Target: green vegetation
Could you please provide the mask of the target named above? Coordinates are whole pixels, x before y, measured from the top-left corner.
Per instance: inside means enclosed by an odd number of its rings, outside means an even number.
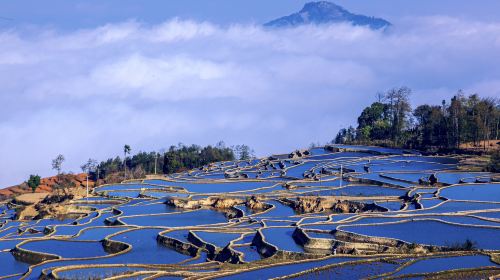
[[[487,170],[493,172],[500,172],[500,149],[496,149],[492,154],[490,158],[490,161],[487,167]]]
[[[39,175],[30,175],[29,180],[27,182],[28,186],[31,188],[33,193],[34,193],[40,184],[40,181],[41,179]]]
[[[124,169],[125,177],[128,177],[126,176],[127,166],[127,154],[130,154],[131,152],[131,148],[128,144],[124,145]]]
[[[219,142],[215,147],[209,145],[205,147],[201,147],[196,145],[187,146],[180,144],[177,146],[171,146],[168,151],[163,154],[163,164],[160,168],[165,174],[183,171],[199,167],[213,162],[233,160],[235,159],[234,151],[230,148],[226,147],[223,142]]]
[[[114,181],[113,177],[138,178],[142,177],[146,174],[154,174],[156,170],[164,174],[168,174],[197,168],[210,163],[222,161],[228,161],[237,159],[246,160],[253,157],[253,151],[248,145],[239,145],[232,147],[226,147],[223,142],[219,142],[214,146],[210,145],[203,147],[196,145],[189,145],[179,144],[176,146],[171,146],[168,150],[160,152],[140,152],[130,157],[129,156],[131,149],[129,145],[124,145],[124,161],[119,157],[109,159],[98,164],[96,168],[90,171],[93,178],[103,179],[108,182]]]
[[[446,246],[452,249],[450,250],[463,251],[470,251],[477,250],[477,242],[470,240],[472,239],[467,238],[463,243],[454,243],[450,245],[448,245]]]
[[[81,167],[81,168],[83,172],[88,174],[95,171],[97,166],[97,161],[94,159],[89,158]]]
[[[341,144],[369,144],[435,151],[447,151],[460,149],[462,144],[471,143],[475,147],[486,144],[486,140],[499,139],[500,117],[500,103],[498,98],[481,98],[476,94],[466,97],[461,90],[452,98],[448,105],[444,99],[441,105],[421,105],[412,110],[409,101],[411,90],[406,87],[392,89],[383,94],[378,94],[378,101],[365,108],[358,118],[358,124],[357,129],[351,126],[340,130],[334,141]],[[489,147],[483,146],[485,150]]]

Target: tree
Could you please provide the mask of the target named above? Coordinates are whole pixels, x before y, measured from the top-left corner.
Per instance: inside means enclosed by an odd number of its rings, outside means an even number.
[[[164,149],[161,149],[159,153],[158,152],[154,152],[155,159],[154,164],[154,174],[156,175],[157,173],[158,159],[162,153],[163,154],[165,152]]]
[[[490,161],[487,168],[489,172],[496,172],[496,173],[500,172],[500,149],[497,148],[493,153],[491,156]]]
[[[57,171],[58,176],[61,172],[62,166],[62,164],[65,160],[64,156],[61,154],[59,154],[56,158],[52,160],[52,169],[57,170]]]
[[[366,107],[358,118],[358,140],[360,140],[367,143],[373,140],[380,140],[385,138],[388,132],[388,128],[390,125],[388,108],[389,109],[388,105],[378,102],[374,102],[368,107]]]
[[[41,179],[40,176],[36,175],[30,175],[29,180],[27,182],[28,186],[31,188],[33,193],[34,193],[36,189],[37,189],[40,184]]]
[[[310,143],[308,148],[310,149],[319,148],[317,147],[322,147],[323,145],[322,146],[320,142],[312,142]]]
[[[90,172],[95,172],[95,171],[97,167],[97,161],[93,159],[89,158],[88,161],[81,166],[82,171],[86,173],[86,193],[88,198],[89,192],[89,180]]]
[[[95,171],[97,166],[97,161],[94,159],[89,158],[86,162],[82,165],[81,166],[82,171],[88,174]]]
[[[127,144],[125,144],[123,149],[124,153],[124,159],[123,163],[124,167],[124,175],[126,179],[127,160],[127,154],[130,154],[131,150],[131,147]]]
[[[450,144],[454,146],[455,148],[459,148],[463,137],[464,137],[464,130],[466,126],[466,115],[465,104],[466,100],[464,94],[462,90],[459,90],[458,92],[451,100],[450,106],[448,108],[448,114],[450,121],[449,120],[450,130]]]
[[[356,130],[351,126],[349,126],[347,130],[346,137],[346,141],[349,143],[353,143],[356,138]]]
[[[345,128],[341,128],[343,129],[340,129],[335,138],[332,142],[336,144],[344,144],[346,139],[345,140],[347,131]]]
[[[156,164],[156,169],[165,174],[173,173],[200,167],[214,162],[225,161],[230,161],[235,159],[235,155],[233,149],[227,146],[221,141],[214,146],[210,145],[203,147],[196,145],[192,145],[188,146],[183,144],[173,145],[167,150],[160,150],[160,153],[154,152],[140,152],[130,157],[126,158],[127,176],[133,175],[133,178],[142,174],[149,174],[154,173]],[[125,163],[120,157],[103,161],[98,165],[97,170],[99,177],[107,182],[117,182],[124,179],[119,173],[123,171]]]
[[[393,89],[387,92],[383,98],[379,96],[378,101],[365,108],[357,119],[358,126],[354,134],[350,128],[340,130],[335,139],[335,143],[376,144],[385,144],[385,140],[390,140],[394,146],[427,150],[441,150],[460,149],[462,143],[472,143],[474,147],[486,150],[486,145],[494,146],[499,144],[487,143],[487,140],[499,139],[500,121],[500,100],[496,98],[482,98],[475,94],[466,97],[461,90],[447,104],[446,100],[442,100],[441,105],[432,105],[424,104],[417,107],[412,112],[409,102],[410,89],[403,87]]]
[[[414,133],[415,141],[418,147],[422,147],[437,146],[444,147],[447,145],[446,130],[446,126],[444,120],[443,111],[440,106],[431,106],[426,104],[418,106],[414,111],[413,115],[417,121]]]
[[[254,152],[249,146],[242,144],[243,145],[238,145],[234,146],[233,150],[235,155],[236,155],[236,158],[240,160],[248,160],[254,157]]]
[[[487,150],[486,149],[486,140],[491,139],[492,131],[492,123],[496,123],[495,116],[496,107],[495,100],[491,98],[481,98],[477,105],[477,111],[476,126],[478,127],[479,141],[483,141],[483,149]]]
[[[389,102],[389,110],[391,122],[391,138],[394,144],[397,145],[401,144],[403,136],[403,132],[408,126],[408,116],[411,111],[411,107],[409,101],[409,97],[411,93],[411,89],[407,87],[401,87],[399,88],[394,88],[390,90],[386,93],[386,98]]]

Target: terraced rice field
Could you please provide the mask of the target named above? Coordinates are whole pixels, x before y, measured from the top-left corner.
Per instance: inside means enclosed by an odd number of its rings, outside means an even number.
[[[457,170],[458,161],[451,157],[424,157],[415,152],[376,147],[336,146],[254,160],[211,164],[198,170],[98,187],[91,198],[73,202],[81,207],[91,208],[93,212],[75,219],[26,221],[13,221],[14,209],[0,204],[0,279],[36,279],[45,277],[59,279],[234,279],[296,278],[301,279],[422,278],[438,275],[445,278],[454,279],[480,271],[482,276],[500,275],[500,267],[491,256],[500,253],[500,184],[495,182],[495,174],[480,172],[461,172]],[[439,179],[437,184],[429,186],[429,177],[432,173]]]

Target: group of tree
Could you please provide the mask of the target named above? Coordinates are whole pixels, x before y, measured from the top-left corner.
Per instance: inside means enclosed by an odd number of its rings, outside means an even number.
[[[75,185],[74,179],[74,175],[70,173],[68,173],[62,172],[62,165],[65,160],[65,157],[61,154],[59,154],[56,158],[52,160],[52,168],[57,171],[57,174],[55,183],[53,186],[54,191],[59,195],[62,193],[66,195],[68,193],[68,189],[73,188]]]
[[[87,178],[96,181],[103,178],[105,182],[114,182],[132,178],[141,178],[148,174],[167,174],[184,171],[203,166],[213,162],[237,160],[247,160],[254,157],[254,152],[248,145],[238,145],[227,148],[222,140],[214,146],[210,145],[204,147],[196,145],[192,145],[188,146],[180,143],[176,146],[172,146],[167,150],[163,150],[160,152],[138,152],[137,154],[130,156],[132,149],[129,145],[124,145],[123,150],[123,159],[119,157],[109,159],[100,163],[93,159],[89,158],[81,167],[82,171],[87,174]],[[68,189],[75,186],[73,173],[66,173],[62,171],[62,166],[65,160],[64,156],[60,154],[56,158],[52,160],[52,167],[57,173],[55,182],[53,189],[58,195],[63,194],[67,194]],[[26,183],[34,193],[40,184],[40,176],[31,174]]]
[[[248,145],[237,145],[232,147],[228,147],[221,141],[214,146],[210,145],[204,147],[197,145],[189,145],[179,144],[176,146],[172,145],[169,149],[158,152],[139,152],[130,156],[132,150],[129,145],[124,145],[124,158],[117,157],[110,158],[96,165],[94,169],[90,171],[94,179],[105,179],[105,181],[114,181],[110,176],[115,177],[115,180],[126,178],[138,178],[142,177],[146,174],[168,174],[187,170],[200,167],[207,164],[220,161],[229,161],[237,159],[242,160],[246,160],[254,157],[254,152]]]
[[[492,153],[489,164],[487,169],[490,171],[500,173],[500,149],[497,149]]]
[[[378,100],[364,109],[358,118],[356,129],[352,126],[340,130],[335,139],[334,143],[357,144],[371,144],[434,151],[459,150],[462,144],[469,143],[473,146],[486,148],[487,140],[499,139],[500,117],[500,104],[498,98],[482,98],[475,94],[467,96],[461,90],[447,103],[444,99],[440,105],[431,105],[425,104],[412,109],[409,100],[411,91],[408,87],[393,88],[385,93],[378,94]]]
[[[62,193],[67,194],[68,190],[69,189],[75,186],[74,175],[70,173],[66,173],[62,171],[62,166],[65,160],[65,158],[61,153],[53,159],[51,163],[52,167],[57,173],[54,183],[52,187],[56,194],[60,195]],[[41,179],[39,175],[30,175],[29,179],[25,182],[34,193],[41,183]]]

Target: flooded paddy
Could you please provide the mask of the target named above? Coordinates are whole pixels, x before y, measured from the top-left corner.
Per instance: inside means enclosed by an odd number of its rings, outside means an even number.
[[[500,189],[497,184],[474,184],[470,185],[462,185],[445,188],[440,191],[439,195],[450,199],[459,200],[464,200],[487,201],[496,201],[495,197],[496,198],[500,197]]]
[[[120,217],[117,219],[125,225],[146,226],[182,227],[210,224],[226,223],[227,220],[223,212],[206,209],[202,209],[193,211],[173,214],[153,215],[149,215],[126,217]]]
[[[246,245],[241,246],[233,247],[236,251],[241,253],[243,254],[243,258],[245,262],[250,262],[257,261],[263,259],[263,257],[259,254],[254,246]]]
[[[32,241],[19,246],[21,248],[27,250],[55,255],[65,258],[81,258],[101,256],[107,255],[101,243],[96,241],[92,242],[82,241],[56,240],[41,240],[39,241]],[[69,247],[72,250],[68,250]]]
[[[222,248],[226,246],[233,240],[237,239],[241,237],[241,233],[231,233],[211,232],[199,231],[195,231],[196,236],[200,238],[203,242],[209,243],[218,247]]]
[[[358,196],[362,197],[371,196],[396,196],[398,197],[406,194],[408,190],[393,188],[377,186],[361,186],[352,185],[332,190],[322,190],[302,193],[301,195],[326,196]]]
[[[342,226],[341,229],[358,234],[372,236],[392,238],[405,241],[411,243],[432,245],[441,246],[451,246],[455,244],[463,244],[467,239],[477,243],[477,247],[481,249],[494,250],[500,250],[500,244],[497,237],[499,227],[495,228],[464,226],[444,223],[439,221],[429,220],[410,220],[410,221],[387,224],[360,226]]]
[[[368,262],[370,263],[350,264],[324,269],[317,271],[306,273],[308,272],[298,275],[294,275],[287,279],[355,279],[362,278],[371,276],[384,274],[392,271],[399,267],[399,264],[383,262]]]
[[[393,274],[392,276],[398,276],[412,274],[419,274],[430,273],[448,270],[457,269],[464,269],[485,267],[492,266],[494,267],[499,265],[492,262],[489,256],[483,255],[475,255],[473,256],[442,257],[441,257],[418,260],[414,263],[408,266]]]
[[[21,262],[16,260],[13,255],[9,252],[0,252],[0,277],[5,277],[11,275],[13,275],[26,272],[29,266],[29,264]]]
[[[268,279],[277,277],[281,277],[295,273],[299,272],[304,271],[318,267],[345,262],[352,261],[354,258],[331,258],[324,260],[295,263],[284,265],[273,266],[266,268],[257,269],[250,271],[223,277],[217,279],[224,279],[228,280],[235,279]]]
[[[9,276],[13,279],[37,279],[43,274],[50,278],[83,279],[97,279],[118,275],[126,279],[152,278],[159,279],[207,278],[214,279],[266,279],[276,277],[307,279],[359,279],[365,277],[403,277],[414,274],[421,275],[458,269],[485,269],[498,268],[488,254],[500,253],[500,184],[494,181],[495,173],[457,171],[458,161],[454,158],[425,156],[396,149],[337,145],[333,149],[315,148],[293,159],[285,155],[248,161],[236,161],[212,164],[201,169],[120,184],[105,185],[95,189],[92,198],[74,201],[75,205],[95,207],[91,213],[64,219],[44,219],[37,221],[13,221],[16,209],[0,204],[0,278]],[[429,178],[434,173],[438,179],[438,184],[430,185]],[[61,259],[44,261],[43,256],[57,256]]]
[[[271,228],[266,228],[261,231],[266,241],[282,250],[293,252],[304,252],[303,246],[297,245],[292,236],[293,232],[296,229],[293,227],[273,227]]]

